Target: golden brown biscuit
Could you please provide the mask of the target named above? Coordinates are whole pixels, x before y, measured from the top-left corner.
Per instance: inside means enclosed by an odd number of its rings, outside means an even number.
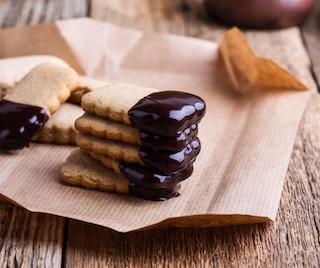
[[[77,130],[83,133],[92,135],[99,138],[110,139],[110,140],[121,141],[126,143],[139,145],[140,143],[138,132],[138,129],[132,127],[127,125],[116,122],[93,115],[86,113],[75,121],[75,126]]]
[[[78,133],[76,138],[76,142],[78,146],[82,149],[94,152],[95,153],[103,155],[112,159],[122,160],[129,163],[138,163],[142,164],[139,154],[139,146],[109,140],[105,139],[100,139],[90,135]]]
[[[9,101],[26,104],[37,106],[45,108],[50,115],[57,111],[63,102],[65,102],[69,97],[72,91],[76,89],[78,85],[79,78],[76,72],[69,67],[61,67],[54,64],[44,63],[37,66],[33,69],[25,76],[11,89],[7,93],[4,99]]]
[[[77,105],[69,103],[64,103],[57,112],[53,114],[45,125],[43,129],[38,132],[33,138],[33,141],[36,141],[45,143],[64,144],[70,144],[75,145],[76,135],[77,131],[74,126],[74,123],[77,118],[83,114],[83,111],[81,107]]]
[[[118,122],[122,122],[126,124],[130,125],[130,121],[128,117],[128,112],[139,100],[146,96],[150,94],[158,91],[158,90],[150,88],[143,87],[135,85],[119,83],[114,83],[97,90],[96,90],[84,95],[82,98],[81,105],[84,110],[89,113]]]
[[[118,160],[107,157],[104,156],[100,154],[97,154],[91,151],[82,150],[83,152],[87,154],[94,159],[102,164],[106,167],[112,169],[115,173],[120,174],[121,174],[120,167],[119,169],[120,161]]]
[[[49,63],[57,65],[61,67],[67,67],[69,66],[66,62],[59,58],[54,56],[46,55],[33,55],[31,56],[25,56],[8,58],[0,59],[0,88],[10,88],[14,86],[19,81],[30,71],[35,67],[40,64],[45,63]]]
[[[78,149],[75,149],[70,155],[62,166],[60,170],[60,175],[63,182],[70,185],[84,188],[109,192],[121,193],[125,194],[129,193],[129,182],[124,176],[117,174],[110,169],[105,167]]]
[[[307,90],[306,86],[287,71],[272,60],[263,58],[256,56],[254,52],[249,45],[245,37],[238,28],[234,27],[225,34],[224,38],[219,47],[219,52],[224,64],[224,67],[229,78],[235,90],[241,93],[255,89],[274,90]]]

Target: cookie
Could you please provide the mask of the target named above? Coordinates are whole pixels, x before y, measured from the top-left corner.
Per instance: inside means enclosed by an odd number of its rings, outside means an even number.
[[[77,88],[79,79],[77,73],[69,67],[61,67],[57,65],[48,63],[43,63],[34,68],[25,76],[11,89],[7,93],[4,98],[5,100],[17,103],[21,103],[45,108],[49,114],[52,114],[58,110],[62,103],[68,99],[72,91],[73,91]]]
[[[10,58],[0,59],[0,99],[4,96],[7,89],[14,87],[16,83],[22,79],[25,75],[35,67],[40,64],[45,63],[49,63],[57,65],[63,67],[67,67],[69,66],[66,62],[59,58],[54,56],[46,55],[33,55],[35,56],[30,56],[14,57]],[[70,102],[80,103],[82,96],[87,93],[95,89],[100,88],[108,84],[108,82],[103,81],[91,78],[84,76],[80,76],[79,85],[75,91],[73,91],[69,99]]]
[[[229,79],[234,89],[239,92],[242,93],[256,89],[271,90],[307,90],[307,87],[303,83],[298,80],[286,70],[272,60],[258,57],[251,48],[242,32],[237,28],[235,27],[227,31],[219,47],[219,53],[223,62],[224,68]]]
[[[184,169],[189,163],[194,161],[200,151],[200,142],[198,138],[194,138],[188,143],[186,147],[179,151],[154,151],[152,148],[144,146],[140,146],[113,141],[105,139],[100,139],[90,135],[79,133],[76,138],[76,143],[81,149],[105,156],[106,157],[129,163],[134,163],[144,165],[158,170],[163,174],[169,174]]]
[[[60,176],[63,182],[69,185],[81,187],[88,189],[98,190],[102,191],[120,193],[125,194],[129,193],[129,182],[124,176],[117,174],[110,169],[105,167],[99,163],[94,160],[89,156],[77,149],[73,151],[62,166],[60,170]]]
[[[158,90],[129,84],[119,83],[113,83],[102,88],[89,93],[82,97],[81,105],[84,110],[89,113],[118,122],[121,122],[130,125],[131,123],[128,116],[128,112],[139,100]]]
[[[84,149],[80,150],[87,154],[92,158],[99,162],[106,167],[113,170],[114,172],[118,174],[122,174],[120,168],[120,161],[118,160],[107,157],[100,154],[95,153],[91,151],[83,150]]]
[[[9,58],[0,59],[0,88],[6,89],[12,87],[19,81],[31,70],[38,65],[44,63],[48,63],[55,64],[62,67],[68,67],[68,64],[61,59],[60,58],[48,55],[34,55],[32,56],[25,56]]]
[[[75,145],[76,135],[77,132],[74,126],[75,120],[80,117],[83,113],[83,111],[81,107],[77,105],[69,103],[64,103],[57,112],[52,115],[48,121],[40,131],[33,137],[33,141],[45,143],[64,144],[68,144]]]
[[[139,156],[139,146],[135,145],[118,142],[105,139],[100,139],[90,135],[79,133],[76,138],[76,144],[82,149],[106,156],[113,159],[123,160],[123,161],[131,163],[142,163]]]
[[[79,80],[79,84],[76,90],[72,92],[70,97],[68,100],[68,101],[76,103],[80,103],[81,101],[82,96],[87,93],[92,91],[93,90],[101,88],[111,83],[109,82],[99,80],[84,76],[80,76]]]
[[[88,93],[82,98],[81,105],[84,110],[90,114],[94,114],[100,117],[127,124],[137,128],[143,131],[165,136],[176,137],[186,128],[190,128],[201,120],[205,113],[205,101],[195,95],[178,91],[159,91],[155,89],[126,84],[114,83],[93,92]]]
[[[75,126],[77,130],[83,133],[92,135],[99,138],[108,139],[117,141],[121,141],[126,143],[140,145],[140,141],[138,131],[138,129],[131,127],[127,125],[116,122],[93,115],[86,113],[75,121]]]

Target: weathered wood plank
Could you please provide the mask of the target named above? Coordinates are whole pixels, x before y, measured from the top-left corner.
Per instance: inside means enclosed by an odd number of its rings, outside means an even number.
[[[258,266],[277,267],[318,267],[320,263],[320,211],[319,207],[320,197],[319,161],[320,147],[320,124],[318,119],[320,115],[320,98],[316,97],[309,106],[300,127],[290,162],[278,217],[275,223],[270,224],[247,226],[238,226],[214,229],[169,229],[127,234],[120,234],[107,229],[88,224],[70,221],[66,255],[66,267],[82,266],[145,267],[208,266],[219,266],[254,267]],[[92,13],[94,17],[141,30],[167,32],[190,35],[211,40],[219,40],[224,29],[208,22],[200,15],[199,1],[157,1],[111,0],[107,1],[93,0]],[[255,48],[261,55],[271,56],[287,66],[291,71],[306,78],[308,82],[315,89],[314,83],[308,70],[308,58],[305,52],[301,47],[300,32],[294,29],[290,36],[296,36],[294,47],[288,46],[287,35],[279,33],[257,34],[252,32],[246,34]],[[191,4],[197,9],[196,13],[187,7]],[[299,49],[297,56],[293,52],[295,47]],[[303,59],[302,63],[297,65],[298,59]],[[275,47],[270,51],[270,45]]]
[[[25,210],[10,204],[0,202],[0,267],[60,267],[63,262],[63,243],[65,219],[49,215],[30,213]],[[66,1],[62,0],[56,1],[32,0],[0,0],[0,27],[9,27],[18,25],[33,24],[51,21],[58,19],[82,16],[86,15],[88,11],[88,4],[86,0],[70,0]]]
[[[31,213],[23,209],[10,204],[0,202],[0,267],[60,267],[62,260],[62,252],[64,225],[64,219],[59,217],[34,213]]]
[[[48,22],[60,19],[65,19],[75,17],[80,17],[87,16],[89,8],[88,0],[60,0],[56,1],[48,0],[50,1],[42,0],[0,0],[0,27],[8,27],[39,23]]]
[[[319,24],[320,6],[320,2],[316,0],[316,6],[311,15],[302,26],[301,29],[302,35],[312,62],[312,69],[311,69],[318,83],[319,86],[320,84],[320,29]]]
[[[221,36],[223,28],[207,21],[202,7],[202,0],[198,1],[194,0],[178,0],[166,1],[162,0],[158,1],[144,0],[109,0],[105,1],[101,0],[92,0],[91,11],[91,17],[111,22],[116,24],[135,28],[136,29],[144,31],[152,31],[187,35],[210,40],[214,40]]]

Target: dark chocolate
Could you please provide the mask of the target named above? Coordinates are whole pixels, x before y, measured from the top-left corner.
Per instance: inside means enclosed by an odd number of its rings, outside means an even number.
[[[160,151],[154,152],[150,147],[142,146],[140,147],[139,152],[140,158],[145,165],[156,169],[161,171],[162,174],[170,174],[181,170],[186,168],[189,163],[199,154],[201,146],[200,142],[198,138],[193,138],[187,145],[185,148],[177,152],[173,152],[162,150],[164,151]]]
[[[205,114],[205,102],[200,98],[194,95],[182,92],[172,91],[165,91],[151,94],[141,100],[129,110],[128,115],[133,126],[139,129],[139,136],[141,144],[139,151],[140,158],[145,166],[141,165],[124,163],[120,163],[120,171],[129,179],[129,189],[130,193],[139,197],[152,200],[166,200],[173,197],[179,196],[178,190],[180,186],[179,182],[187,178],[192,174],[193,168],[193,163],[200,151],[201,146],[198,138],[196,137],[198,132],[197,124]]]
[[[155,134],[142,131],[139,131],[139,136],[142,147],[143,146],[151,147],[154,151],[164,150],[173,151],[179,151],[186,147],[190,140],[197,136],[198,132],[197,124],[193,124],[192,126],[185,129],[181,132],[181,134],[176,137],[172,137],[157,135]]]
[[[139,197],[145,198],[145,199],[161,201],[166,200],[170,198],[178,196],[179,182],[186,179],[192,174],[193,168],[193,162],[188,165],[185,169],[170,175],[163,175],[156,170],[151,168],[136,164],[132,164],[124,162],[120,163],[120,169],[123,175],[127,177],[129,181],[129,189],[131,193]]]
[[[6,150],[12,150],[21,149],[28,145],[32,137],[43,127],[45,123],[48,119],[48,115],[45,109],[40,107],[18,103],[13,102],[5,100],[0,100],[0,148]]]
[[[205,102],[200,98],[192,94],[176,91],[164,91],[150,94],[142,99],[128,111],[129,118],[133,126],[145,132],[149,132],[154,134],[166,136],[176,137],[180,135],[184,129],[198,123],[205,114]]]

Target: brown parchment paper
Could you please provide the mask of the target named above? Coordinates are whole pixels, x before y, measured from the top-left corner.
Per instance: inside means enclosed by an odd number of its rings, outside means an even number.
[[[207,104],[207,113],[200,125],[199,137],[202,143],[202,151],[196,162],[193,175],[183,183],[180,197],[163,202],[155,202],[142,200],[129,196],[105,193],[66,186],[59,181],[59,168],[73,147],[35,144],[19,152],[0,155],[0,194],[32,211],[49,213],[72,218],[108,227],[123,232],[170,225],[199,227],[232,224],[264,222],[275,219],[289,160],[297,130],[309,93],[284,91],[266,92],[256,90],[251,94],[239,95],[232,90],[218,58],[216,43],[178,36],[155,34],[147,34],[88,19],[76,19],[57,22],[56,25],[87,75],[116,81],[129,82],[164,89],[189,91],[197,94],[204,98]],[[20,36],[17,51],[27,43],[30,37],[31,30]],[[42,53],[42,49],[37,46],[30,50],[37,55]],[[46,52],[50,53],[52,45],[48,42]],[[46,27],[41,27],[41,34],[46,35]],[[2,49],[0,55],[6,57],[6,50]],[[5,43],[10,46],[10,35]],[[64,59],[68,60],[68,55],[64,55]],[[8,29],[13,32],[18,30]]]
[[[68,45],[61,35],[59,29],[53,24],[41,24],[43,25],[27,26],[14,28],[14,30],[9,28],[0,31],[0,58],[23,56],[32,55],[36,53],[46,55],[48,54],[62,58],[69,63],[69,65],[75,69],[79,74],[84,74],[83,69]]]

